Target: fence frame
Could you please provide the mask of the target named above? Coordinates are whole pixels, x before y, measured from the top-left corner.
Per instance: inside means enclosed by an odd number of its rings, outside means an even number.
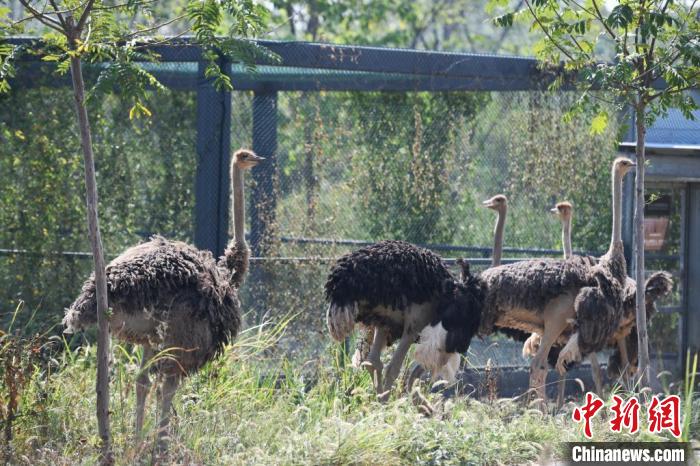
[[[265,239],[276,233],[269,229],[273,223],[276,203],[273,181],[276,165],[277,141],[277,94],[284,91],[370,91],[393,92],[422,91],[434,92],[453,91],[494,91],[505,92],[546,90],[559,73],[541,69],[534,58],[465,53],[440,52],[360,46],[348,46],[317,43],[261,40],[256,42],[279,56],[280,63],[258,62],[268,71],[255,73],[233,69],[230,59],[220,56],[219,64],[232,80],[235,92],[253,91],[253,150],[270,160],[253,172],[255,186],[252,197],[267,200],[260,206],[252,202],[250,241],[255,259],[266,260]],[[204,76],[203,50],[186,36],[170,44],[144,45],[145,50],[157,54],[161,63],[196,63],[196,72],[180,73],[167,70],[153,72],[161,82],[172,89],[196,91],[197,120],[196,137],[197,167],[195,185],[195,246],[222,254],[228,239],[229,166],[231,149],[232,92],[216,90],[212,80]],[[15,89],[37,86],[45,65],[37,55],[23,54],[18,58],[19,66],[11,84]],[[633,177],[626,177],[623,188],[623,237],[627,262],[631,264],[634,201],[633,197]],[[7,38],[8,43],[30,47],[40,39],[29,37]],[[71,85],[65,75],[40,84],[59,87]],[[288,67],[309,70],[306,74],[294,74],[295,79],[284,79]],[[689,322],[691,329],[700,326],[700,317],[693,313],[695,323]],[[569,80],[565,80],[561,90],[573,90]],[[340,73],[354,73],[351,79],[341,77]]]

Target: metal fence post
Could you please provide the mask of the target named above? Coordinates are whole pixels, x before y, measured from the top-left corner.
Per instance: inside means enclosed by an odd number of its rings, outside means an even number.
[[[197,165],[195,187],[195,227],[194,242],[198,248],[211,250],[216,256],[222,254],[227,241],[229,221],[228,215],[229,183],[229,170],[231,142],[231,93],[227,91],[217,91],[213,84],[213,80],[205,77],[206,63],[200,61],[198,65],[197,94],[197,132],[196,141]],[[229,62],[223,57],[219,62],[219,66],[228,74]]]
[[[253,101],[253,150],[258,154],[268,159],[252,171],[254,182],[251,198],[251,248],[254,256],[265,256],[268,251],[268,245],[273,237],[276,218],[276,200],[275,181],[277,141],[277,92],[256,92]]]

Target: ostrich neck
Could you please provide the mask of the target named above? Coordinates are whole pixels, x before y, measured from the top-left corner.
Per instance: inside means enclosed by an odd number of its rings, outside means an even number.
[[[571,229],[571,225],[572,221],[570,217],[563,221],[562,236],[562,242],[564,250],[564,255],[565,259],[571,258],[572,254]]]
[[[492,266],[499,266],[501,262],[502,253],[503,245],[503,237],[505,220],[506,216],[507,208],[504,207],[502,210],[499,210],[494,232],[494,244],[492,262]]]
[[[232,198],[234,221],[234,232],[233,241],[237,244],[245,244],[245,235],[244,230],[245,226],[244,209],[243,170],[234,163],[232,171]]]
[[[617,246],[621,245],[622,241],[621,230],[621,219],[622,185],[622,176],[613,169],[612,184],[613,201],[612,204],[612,236],[609,252],[611,255]]]

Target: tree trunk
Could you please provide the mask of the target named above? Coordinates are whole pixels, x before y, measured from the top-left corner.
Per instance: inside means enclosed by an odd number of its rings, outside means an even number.
[[[84,99],[85,88],[83,78],[80,57],[72,57],[70,63],[76,110],[80,131],[81,144],[84,160],[88,228],[94,264],[95,274],[98,330],[97,345],[97,363],[96,398],[98,430],[101,441],[101,464],[113,464],[113,457],[111,447],[109,415],[109,368],[110,338],[108,316],[107,288],[104,257],[98,219],[98,202],[94,158],[89,121]]]
[[[636,291],[636,312],[638,347],[638,370],[637,377],[642,387],[646,387],[650,384],[648,335],[647,326],[645,296],[645,265],[644,242],[644,209],[645,205],[644,186],[645,162],[645,137],[646,133],[645,112],[645,105],[641,99],[635,108],[636,116],[636,155],[637,161],[635,185],[636,196],[634,220],[635,224],[635,279],[637,284]]]

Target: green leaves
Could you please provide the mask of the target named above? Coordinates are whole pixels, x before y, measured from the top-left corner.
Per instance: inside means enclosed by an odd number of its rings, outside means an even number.
[[[608,125],[608,113],[605,111],[601,111],[593,117],[590,127],[589,131],[591,135],[598,135],[604,133]]]
[[[613,8],[610,14],[605,21],[607,25],[613,28],[626,28],[633,22],[634,16],[634,12],[630,6],[626,4],[619,4]]]
[[[510,12],[494,18],[493,18],[492,22],[498,26],[505,27],[510,27],[513,25],[514,13]]]

